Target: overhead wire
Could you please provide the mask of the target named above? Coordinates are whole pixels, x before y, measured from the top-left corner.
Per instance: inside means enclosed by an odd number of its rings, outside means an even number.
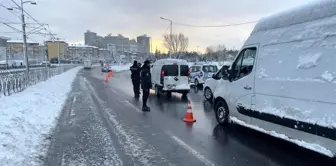
[[[248,22],[234,23],[230,24],[216,25],[197,25],[187,24],[178,22],[174,22],[173,21],[174,25],[184,26],[191,27],[207,28],[216,27],[225,27],[236,26],[250,24],[256,23],[259,21],[250,21]]]

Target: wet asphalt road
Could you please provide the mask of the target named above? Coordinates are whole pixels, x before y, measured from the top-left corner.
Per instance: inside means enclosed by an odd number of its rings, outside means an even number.
[[[171,100],[165,97],[157,98],[152,90],[148,104],[151,108],[151,112],[141,112],[141,98],[137,100],[133,98],[132,86],[129,72],[115,73],[107,84],[103,81],[105,74],[100,72],[100,67],[90,70],[84,70],[80,71],[73,85],[73,89],[69,96],[52,138],[45,165],[91,165],[154,165],[163,166],[167,165],[176,166],[220,165],[231,166],[266,166],[291,165],[295,166],[302,165],[335,165],[335,162],[328,158],[293,145],[289,143],[234,125],[224,128],[218,125],[215,119],[211,104],[204,101],[202,89],[194,87],[188,97],[192,103],[193,112],[197,122],[192,125],[186,125],[183,121],[187,106],[187,100],[181,98],[180,94],[173,94]]]

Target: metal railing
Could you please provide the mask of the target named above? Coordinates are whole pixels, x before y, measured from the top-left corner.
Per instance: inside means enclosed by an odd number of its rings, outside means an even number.
[[[28,87],[37,84],[38,82],[45,81],[50,78],[54,76],[62,73],[79,65],[64,65],[66,66],[51,67],[31,68],[29,72],[29,77],[27,77],[26,72],[22,70],[8,70],[0,71],[0,97],[3,96],[9,96],[14,93],[18,93],[21,92],[27,88]]]

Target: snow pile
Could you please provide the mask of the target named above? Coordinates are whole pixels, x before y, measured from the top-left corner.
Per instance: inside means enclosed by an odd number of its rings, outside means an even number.
[[[331,82],[336,78],[336,74],[334,73],[328,72],[330,71],[325,71],[321,76],[322,79],[326,81]]]
[[[0,138],[1,142],[0,149],[0,165],[38,165],[38,156],[46,152],[47,147],[43,147],[44,140],[48,135],[50,131],[56,124],[56,119],[59,115],[69,92],[70,92],[72,83],[81,67],[77,67],[66,72],[51,78],[49,80],[39,83],[34,86],[28,88],[22,92],[2,99],[0,103]]]
[[[116,72],[121,72],[122,71],[129,70],[131,65],[132,64],[128,64],[124,65],[120,64],[121,65],[112,65],[111,64],[110,69]]]
[[[308,69],[313,67],[317,65],[317,63],[320,59],[321,58],[321,54],[316,54],[312,55],[308,55],[302,56],[299,57],[299,61],[297,66],[298,70],[299,68],[304,69]]]
[[[232,122],[255,130],[272,136],[278,138],[284,139],[285,140],[296,144],[300,146],[325,155],[332,157],[334,156],[332,152],[324,147],[323,147],[320,145],[313,143],[308,143],[304,141],[290,138],[287,136],[283,134],[280,134],[274,131],[267,131],[257,126],[246,124],[245,122],[238,119],[234,117],[230,117],[230,119]]]

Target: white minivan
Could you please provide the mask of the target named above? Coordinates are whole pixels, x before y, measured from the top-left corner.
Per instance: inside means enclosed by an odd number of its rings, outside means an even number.
[[[91,69],[92,68],[92,64],[91,60],[84,60],[84,69]]]
[[[214,93],[214,109],[217,121],[221,124],[226,124],[230,122],[236,123],[285,140],[331,157],[335,156],[336,152],[336,27],[336,4],[334,0],[327,0],[314,3],[260,20],[236,57],[234,61],[222,78]]]
[[[151,87],[155,89],[155,93],[158,97],[159,96],[164,92],[170,97],[172,92],[182,93],[184,98],[190,90],[189,82],[191,81],[189,80],[190,73],[188,64],[186,60],[176,59],[160,59],[162,60],[158,60],[154,63],[153,64],[151,68],[151,77],[153,86]]]

